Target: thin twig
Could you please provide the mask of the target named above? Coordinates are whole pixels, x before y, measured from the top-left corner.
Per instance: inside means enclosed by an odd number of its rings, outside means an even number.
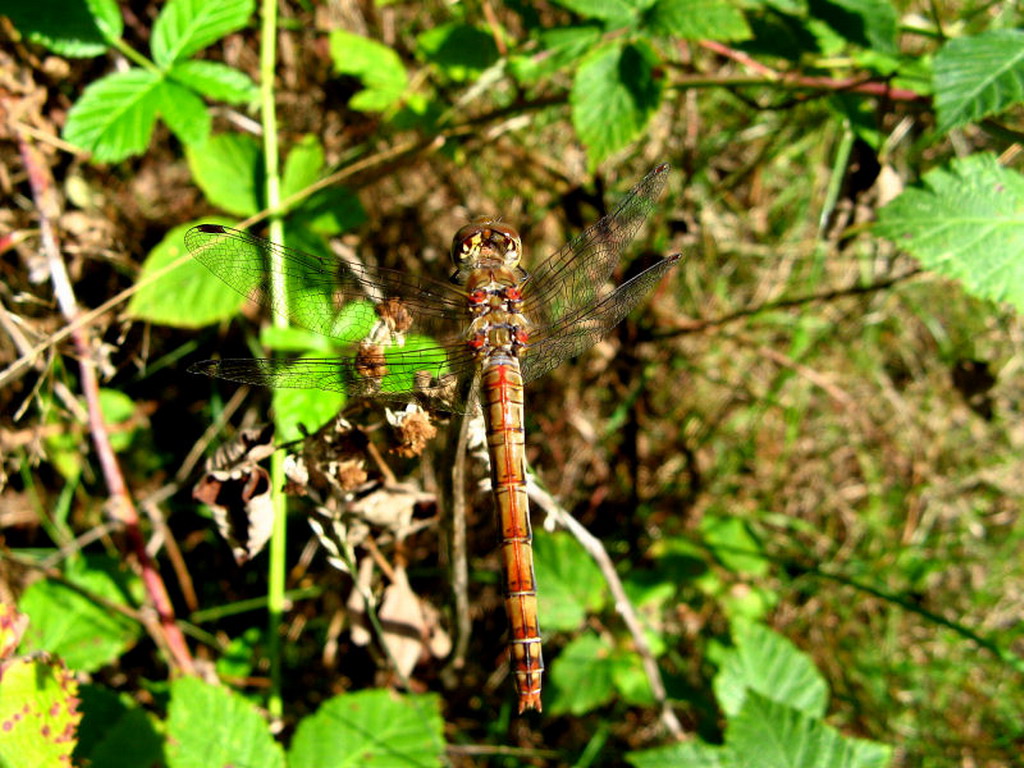
[[[151,632],[156,632],[155,640],[169,651],[172,661],[183,673],[192,674],[194,670],[191,655],[184,637],[175,622],[173,607],[159,572],[147,551],[138,516],[110,440],[99,402],[99,383],[88,333],[79,326],[70,331],[79,357],[82,388],[86,399],[89,425],[94,445],[111,498],[108,508],[112,516],[125,530],[150,601],[157,614],[158,623],[147,622]],[[66,320],[73,326],[80,315],[69,276],[63,262],[52,222],[59,213],[59,205],[49,169],[39,151],[19,134],[19,147],[39,215],[42,246],[60,308]]]
[[[687,738],[683,728],[671,707],[659,668],[644,635],[642,626],[634,608],[627,595],[610,557],[600,541],[557,503],[551,495],[537,484],[532,473],[528,473],[527,492],[533,501],[573,534],[599,567],[613,595],[617,612],[621,615],[633,639],[635,649],[640,656],[654,698],[661,711],[661,719],[667,730],[677,739],[681,741]]]
[[[174,482],[170,485],[174,488],[173,493],[190,476],[195,466],[203,456],[209,444],[231,418],[244,401],[250,390],[246,385],[238,388],[216,418],[208,427],[194,445],[174,476]]]
[[[912,90],[892,87],[889,83],[865,77],[855,78],[839,78],[803,75],[798,72],[779,72],[755,60],[747,54],[717,41],[701,40],[698,44],[704,48],[736,62],[758,73],[756,81],[752,79],[745,83],[734,78],[707,78],[701,75],[698,82],[718,85],[739,84],[781,84],[788,87],[836,92],[860,93],[884,98],[890,101],[925,103],[929,102],[931,97]],[[686,78],[672,82],[674,85],[690,85]]]
[[[461,418],[454,449],[451,477],[452,483],[449,514],[452,540],[450,546],[451,553],[452,587],[454,593],[457,635],[452,664],[458,669],[464,665],[471,633],[471,623],[468,593],[467,517],[468,511],[466,495],[466,472],[468,452],[469,429],[475,409],[476,399],[476,387],[471,390],[467,411]]]
[[[918,267],[912,267],[903,273],[865,285],[855,285],[845,288],[833,289],[813,294],[767,302],[756,306],[742,308],[719,317],[684,320],[677,323],[671,328],[651,331],[651,339],[660,340],[718,329],[724,325],[762,313],[811,304],[824,303],[837,299],[882,291],[921,275],[923,271]]]

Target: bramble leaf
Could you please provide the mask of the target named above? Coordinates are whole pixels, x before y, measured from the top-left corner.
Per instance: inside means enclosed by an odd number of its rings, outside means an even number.
[[[323,147],[315,135],[305,135],[289,151],[284,164],[281,187],[281,198],[286,198],[305,189],[319,180],[324,165],[325,157]]]
[[[159,66],[166,68],[246,25],[254,10],[253,0],[170,0],[163,8],[154,23],[151,45],[154,59]]]
[[[5,4],[0,13],[9,16],[15,27],[30,41],[44,46],[62,56],[83,58],[99,56],[107,51],[112,41],[118,39],[123,31],[123,21],[116,0],[34,0],[30,2],[11,2]]]
[[[545,709],[553,715],[564,714],[582,715],[610,701],[615,695],[615,685],[614,680],[615,666],[610,660],[613,650],[608,641],[589,633],[580,636],[568,643],[550,666],[551,670],[550,676],[553,690],[549,704]]]
[[[19,609],[30,616],[31,621],[23,639],[23,647],[28,650],[43,650],[59,655],[75,670],[92,672],[113,660],[134,644],[140,633],[140,627],[132,620],[65,584],[54,580],[43,580],[34,583],[26,589],[19,602]],[[141,585],[139,579],[119,570],[112,560],[94,555],[81,557],[68,562],[66,577],[68,581],[85,591],[110,603],[126,604],[129,593],[135,599]]]
[[[655,33],[693,40],[708,38],[720,41],[741,41],[751,38],[751,32],[745,18],[739,9],[727,0],[658,0],[646,13],[645,26]]]
[[[161,101],[159,111],[160,115],[174,134],[185,144],[199,144],[205,141],[209,135],[211,124],[211,118],[201,98],[193,90],[166,79],[162,84],[159,93]]]
[[[545,30],[540,30],[535,34],[542,49],[528,56],[520,55],[511,56],[509,60],[510,70],[518,80],[525,83],[534,82],[557,71],[573,63],[587,54],[599,40],[602,33],[601,27],[597,24],[591,24]]]
[[[370,690],[333,697],[323,704],[316,713],[300,721],[292,741],[288,756],[288,768],[355,768],[372,765],[376,768],[440,767],[445,746],[439,698],[436,694],[400,696],[385,690]]]
[[[655,76],[658,60],[648,43],[640,42],[623,46],[611,45],[601,48],[581,64],[576,74],[571,93],[572,119],[576,132],[587,148],[590,165],[594,166],[609,155],[625,146],[640,133],[650,120],[660,103],[661,83]]]
[[[9,768],[44,766],[71,766],[71,752],[75,745],[75,732],[82,715],[77,709],[77,680],[60,659],[52,659],[48,654],[34,657],[17,658],[0,663],[0,767]]]
[[[812,16],[822,20],[845,41],[868,49],[893,54],[897,53],[898,18],[896,10],[892,4],[886,0],[810,0],[808,8]]]
[[[811,660],[786,638],[760,624],[734,624],[735,646],[724,653],[713,685],[718,702],[727,716],[739,713],[749,692],[754,691],[813,717],[821,717],[825,714],[829,692],[826,682]]]
[[[633,15],[646,3],[642,4],[631,0],[555,0],[556,4],[568,9],[585,18],[599,19],[610,22],[622,22],[629,19]]]
[[[831,768],[885,768],[889,763],[892,751],[890,747],[876,742],[846,737],[819,719],[809,717],[798,710],[771,700],[755,692],[749,692],[739,713],[729,719],[726,734],[726,744],[736,756],[757,755],[756,764],[765,768],[817,768],[822,765]]]
[[[604,579],[595,563],[577,542],[568,533],[557,533],[539,538],[535,541],[535,565],[538,581],[545,585],[538,598],[543,631],[575,631],[584,623],[588,613],[599,610],[607,599]]]
[[[676,743],[652,749],[627,753],[626,760],[635,768],[739,768],[734,758],[732,751],[720,746],[715,746],[696,741]]]
[[[704,541],[720,563],[733,572],[755,575],[763,575],[769,568],[760,543],[753,534],[745,521],[736,517],[710,514],[701,519],[700,530]]]
[[[106,76],[87,87],[79,100],[70,110],[64,132],[64,139],[92,153],[94,161],[115,162],[144,151],[149,143],[157,114],[162,105],[161,87],[164,82],[161,74],[141,69],[133,69]]]
[[[445,75],[455,81],[464,81],[472,78],[481,73],[497,61],[499,57],[498,49],[491,35],[475,27],[463,24],[454,23],[436,27],[425,32],[417,38],[417,51],[422,57],[438,66]]]
[[[1024,177],[1018,172],[1001,167],[992,154],[978,154],[952,161],[950,165],[932,170],[923,177],[921,186],[909,188],[879,212],[875,233],[891,240],[920,261],[923,266],[951,279],[959,280],[968,293],[984,299],[1009,302],[1024,310],[1024,262],[1018,257],[1024,250]]]
[[[132,297],[127,309],[128,315],[141,320],[182,328],[193,328],[229,319],[235,316],[242,301],[238,294],[225,284],[211,275],[207,269],[193,259],[189,259],[176,269],[141,287]],[[183,235],[192,224],[185,224],[171,230],[147,256],[138,279],[142,281],[150,275],[172,263],[184,254]],[[204,223],[232,223],[226,219],[204,218]]]
[[[188,60],[174,63],[168,73],[170,78],[199,92],[208,98],[233,104],[246,104],[258,98],[258,87],[245,73],[219,62],[202,60]]]
[[[186,146],[186,157],[192,176],[209,201],[230,213],[241,216],[250,216],[262,208],[262,166],[260,162],[260,144],[247,134],[215,134],[202,144]]]
[[[947,42],[935,55],[934,70],[935,103],[938,119],[937,131],[943,133],[990,115],[998,113],[1024,101],[1024,31],[1017,29],[1005,29],[986,32],[976,36],[956,39]]]
[[[167,724],[167,768],[199,768],[234,765],[250,768],[284,768],[285,763],[283,751],[254,705],[230,689],[210,684],[194,677],[183,677],[172,682]]]
[[[351,108],[366,111],[382,111],[401,99],[407,84],[407,74],[401,59],[394,50],[374,40],[342,30],[333,30],[330,35],[330,53],[336,73],[357,76],[367,89],[357,94],[350,100]]]
[[[343,393],[310,389],[293,389],[280,388],[272,390],[272,401],[274,412],[275,434],[280,441],[298,440],[304,436],[300,424],[310,433],[314,432],[337,415],[345,404],[346,399]]]

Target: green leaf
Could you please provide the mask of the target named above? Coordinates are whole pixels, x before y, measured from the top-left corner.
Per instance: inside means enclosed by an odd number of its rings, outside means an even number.
[[[738,8],[727,0],[658,0],[646,14],[645,25],[654,33],[692,40],[708,38],[718,41],[738,41],[750,39],[752,34],[744,16]]]
[[[92,57],[104,54],[110,46],[111,41],[118,39],[123,31],[123,21],[117,3],[113,0],[35,0],[31,2],[16,1],[5,3],[0,13],[9,17],[16,28],[31,42],[43,45],[55,53],[68,57]]]
[[[194,328],[230,319],[236,315],[243,300],[234,290],[216,278],[204,267],[193,259],[188,259],[181,266],[139,289],[132,297],[127,309],[129,316],[145,321],[183,328]],[[194,222],[173,228],[146,258],[139,276],[139,282],[177,260],[184,254],[183,237],[185,232]],[[226,220],[213,217],[203,220],[207,223],[231,223]]]
[[[284,166],[281,189],[281,198],[286,198],[309,187],[320,179],[325,159],[324,150],[316,136],[310,134],[301,138],[288,153]]]
[[[115,162],[144,151],[149,142],[157,114],[162,105],[162,75],[147,70],[133,69],[104,77],[87,87],[82,96],[70,110],[64,132],[64,139],[92,153],[94,161]]]
[[[638,3],[630,0],[555,0],[556,4],[568,9],[585,18],[592,18],[614,23],[621,23],[633,16],[638,9],[650,4],[649,2]]]
[[[509,60],[510,70],[519,81],[526,83],[535,82],[571,64],[588,53],[600,39],[603,30],[598,24],[592,24],[538,31],[537,36],[541,51],[529,56],[511,56]]]
[[[195,677],[185,677],[172,681],[167,723],[167,768],[204,768],[234,765],[249,768],[284,768],[285,763],[283,749],[274,739],[267,724],[251,703],[229,689],[209,684]]]
[[[553,690],[546,711],[555,716],[562,714],[582,715],[612,700],[615,696],[614,675],[615,669],[610,660],[612,648],[605,640],[589,633],[580,636],[568,644],[551,664],[550,678]]]
[[[1010,302],[1020,310],[1024,308],[1024,262],[1018,257],[1024,250],[1024,175],[1001,167],[993,155],[979,154],[953,161],[949,166],[934,169],[925,176],[920,187],[909,188],[879,212],[875,233],[892,240],[920,261],[923,266],[951,279],[960,280],[968,293],[988,300]]]
[[[638,768],[885,768],[891,759],[892,749],[879,743],[844,736],[818,719],[811,718],[800,712],[769,700],[756,693],[751,693],[740,712],[728,719],[724,746],[719,747],[693,742],[628,754],[627,760]]]
[[[889,0],[810,0],[808,9],[812,16],[823,21],[845,40],[856,45],[892,54],[897,53],[898,17],[896,9]]]
[[[613,683],[623,702],[631,706],[653,706],[655,702],[649,679],[643,668],[643,661],[638,653],[617,651],[612,655],[611,662]]]
[[[648,44],[641,42],[624,46],[612,45],[601,48],[581,64],[575,76],[570,97],[573,124],[578,135],[586,146],[591,166],[595,166],[612,153],[623,148],[641,133],[660,103],[661,82],[654,78],[658,60]]]
[[[92,14],[96,24],[107,41],[111,43],[120,39],[123,33],[123,20],[119,6],[116,0],[85,0]]]
[[[285,442],[302,438],[304,433],[299,429],[300,424],[311,434],[337,415],[345,403],[345,394],[311,389],[282,389],[272,390],[272,402],[274,410],[275,435],[278,440]]]
[[[274,325],[267,325],[260,330],[260,343],[264,348],[278,352],[291,353],[305,353],[316,351],[322,356],[332,355],[337,351],[330,340],[323,336],[303,328],[292,326],[279,327]]]
[[[607,598],[604,580],[599,569],[592,559],[572,536],[564,531],[537,537],[534,543],[535,569],[538,582],[542,587],[537,596],[543,631],[573,631],[583,625],[588,613],[600,610]]]
[[[722,610],[731,621],[743,620],[748,621],[761,621],[778,605],[780,598],[777,592],[758,585],[749,585],[742,589],[727,588],[723,594],[721,590],[714,596],[721,601]]]
[[[108,689],[95,685],[84,685],[81,690],[81,709],[83,716],[78,730],[79,740],[74,753],[74,764],[100,766],[107,768],[136,768],[140,766],[154,766],[163,764],[163,737],[157,731],[153,721],[146,711],[132,702],[130,696],[119,696]]]
[[[635,768],[734,768],[739,766],[730,750],[696,741],[677,743],[653,749],[627,753],[626,759]]]
[[[211,119],[204,103],[192,90],[165,79],[160,90],[161,103],[159,112],[174,134],[185,144],[200,144],[208,138],[211,125]]]
[[[254,5],[253,0],[168,0],[154,23],[151,44],[154,59],[160,67],[168,68],[176,61],[184,59],[228,34],[245,26],[253,13]]]
[[[730,571],[754,575],[764,575],[768,569],[768,562],[765,558],[760,544],[744,521],[732,516],[725,517],[713,514],[703,517],[700,528],[704,541],[713,552],[717,560]]]
[[[935,103],[938,119],[937,131],[943,133],[990,115],[1001,112],[1024,100],[1024,31],[1017,29],[1005,29],[986,32],[976,36],[950,40],[935,55],[934,70]]]
[[[304,718],[297,727],[288,756],[288,768],[362,768],[367,765],[376,768],[425,768],[444,765],[444,724],[440,715],[440,699],[435,695],[400,696],[384,690],[370,690],[335,697],[326,702],[314,715]]]
[[[401,99],[407,85],[407,74],[401,59],[394,50],[374,40],[342,30],[333,30],[330,35],[330,53],[336,73],[356,76],[365,84],[366,90],[355,95],[350,102],[351,108],[366,111],[382,111]]]
[[[40,410],[43,416],[43,424],[61,426],[44,437],[45,454],[48,461],[70,484],[78,480],[87,461],[88,448],[84,447],[85,437],[80,433],[67,430],[68,414],[48,395],[40,393]]]
[[[254,138],[246,134],[215,134],[202,144],[186,146],[186,158],[193,177],[209,201],[228,212],[240,216],[251,216],[262,208],[263,193],[262,166],[260,162],[260,145]]]
[[[746,19],[751,28],[752,37],[742,45],[742,50],[749,55],[775,57],[792,62],[798,62],[807,55],[816,56],[820,55],[820,43],[815,34],[818,24],[810,24],[800,11],[794,9],[787,13],[779,9],[777,1],[768,6],[768,12],[760,15],[752,13]]]
[[[826,710],[829,692],[826,682],[809,657],[784,637],[760,624],[734,624],[734,648],[724,652],[713,686],[720,706],[727,715],[735,715],[740,711],[750,691],[754,691],[812,717],[822,717]]]
[[[631,569],[623,578],[623,585],[626,593],[631,603],[638,608],[649,606],[655,609],[660,609],[674,600],[681,584],[668,578],[660,569],[650,570]]]
[[[780,704],[751,691],[747,697],[741,711],[729,720],[726,733],[726,744],[735,755],[742,756],[741,764],[763,768],[886,768],[891,758],[892,749],[876,742],[845,737],[818,719],[811,718],[797,710]]]
[[[421,34],[417,39],[417,50],[422,57],[438,66],[446,76],[455,81],[464,81],[474,78],[496,62],[499,58],[499,52],[491,35],[484,31],[468,25],[454,23],[436,27]]]
[[[135,405],[129,396],[117,390],[102,388],[99,393],[101,411],[108,428],[111,428],[110,441],[114,450],[119,451],[126,449],[131,442],[135,431],[122,428],[131,419],[135,411]]]
[[[296,226],[307,228],[312,232],[319,235],[333,235],[355,229],[367,220],[367,215],[358,196],[346,187],[332,187],[317,192],[302,202],[290,215],[289,221]]]
[[[218,677],[223,678],[244,678],[251,675],[261,656],[258,652],[259,647],[265,644],[263,634],[258,627],[248,627],[241,636],[233,638],[218,658],[215,666]]]
[[[209,98],[233,104],[248,104],[258,97],[258,87],[245,73],[219,62],[202,60],[176,61],[168,72],[168,77],[181,84],[194,89]]]
[[[35,768],[43,766],[71,766],[71,752],[75,745],[75,730],[82,715],[77,710],[77,683],[74,676],[59,659],[44,657],[12,659],[0,666],[0,763],[3,768]]]
[[[135,643],[140,633],[138,625],[123,615],[90,599],[69,586],[54,580],[42,580],[29,585],[19,602],[19,609],[30,616],[31,622],[22,642],[26,650],[45,650],[61,656],[72,669],[87,672],[95,671],[116,658]],[[117,562],[105,557],[83,556],[68,563],[66,579],[91,594],[113,603],[128,605],[128,594],[137,595],[142,585],[138,578],[126,571],[119,570]]]

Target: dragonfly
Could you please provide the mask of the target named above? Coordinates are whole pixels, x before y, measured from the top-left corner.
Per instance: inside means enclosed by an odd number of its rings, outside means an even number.
[[[389,401],[423,401],[448,412],[466,412],[479,397],[487,433],[492,492],[497,511],[511,663],[520,712],[542,709],[541,694],[544,667],[533,562],[525,451],[524,385],[585,351],[622,320],[679,260],[679,253],[663,258],[615,288],[606,287],[619,258],[657,204],[671,172],[667,162],[650,171],[609,213],[528,272],[522,265],[523,245],[516,228],[493,218],[465,224],[454,236],[450,253],[454,269],[447,281],[411,274],[407,271],[369,267],[335,256],[319,256],[289,248],[249,233],[220,225],[202,224],[187,231],[184,243],[194,258],[235,291],[302,327],[333,340],[342,354],[331,358],[207,360],[194,365],[188,370],[240,383],[277,388],[312,388]]]

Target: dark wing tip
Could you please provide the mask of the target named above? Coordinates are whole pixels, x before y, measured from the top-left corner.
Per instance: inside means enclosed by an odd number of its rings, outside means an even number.
[[[220,363],[214,360],[206,360],[192,364],[187,370],[188,373],[195,374],[200,374],[210,376],[216,376]]]
[[[216,224],[200,224],[192,228],[195,231],[207,234],[227,234],[230,230],[222,225]]]

